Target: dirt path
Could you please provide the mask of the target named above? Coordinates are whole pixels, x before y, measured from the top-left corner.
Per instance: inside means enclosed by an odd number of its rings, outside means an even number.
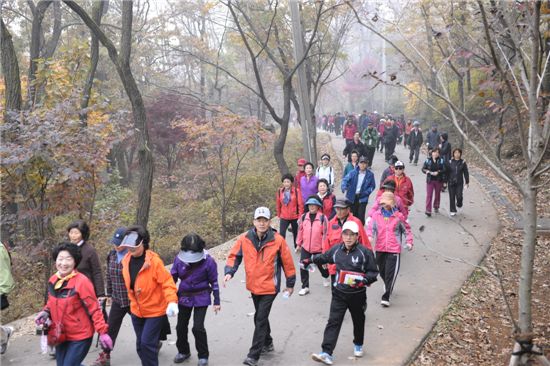
[[[365,355],[361,360],[352,357],[352,328],[350,316],[346,316],[334,355],[335,365],[400,365],[406,362],[447,306],[450,300],[483,257],[489,243],[499,227],[496,213],[489,198],[484,194],[475,179],[465,194],[465,209],[463,214],[452,219],[448,215],[448,194],[443,194],[441,213],[430,218],[424,217],[425,177],[418,167],[408,165],[408,152],[400,145],[395,153],[406,163],[406,174],[412,178],[416,194],[409,221],[413,229],[415,240],[415,251],[403,254],[401,268],[392,299],[391,308],[382,308],[379,304],[383,285],[380,280],[368,290]],[[323,287],[320,275],[314,272],[311,278],[311,294],[304,297],[294,295],[288,300],[277,297],[270,317],[275,350],[272,355],[261,359],[260,365],[315,365],[309,354],[319,351],[330,302],[330,290]],[[236,276],[221,293],[222,309],[221,314],[208,313],[206,323],[209,340],[211,365],[239,365],[245,357],[252,338],[254,308],[244,283],[244,270],[242,266]],[[28,332],[14,337],[7,352],[1,359],[1,365],[55,365],[54,361],[40,354],[39,338]],[[123,366],[140,364],[135,350],[135,336],[128,317],[122,327],[112,358],[112,365]],[[171,365],[175,353],[175,319],[170,319],[174,331],[160,352],[160,365]],[[376,153],[373,168],[377,183],[386,164],[381,153]],[[332,135],[332,145],[337,153],[343,150],[343,140]],[[91,364],[99,351],[93,347],[84,364]],[[223,257],[228,244],[214,250],[219,258]],[[191,340],[193,356],[189,364],[196,364],[196,353]],[[219,271],[223,273],[223,260],[218,260]],[[286,238],[291,242],[290,233]]]

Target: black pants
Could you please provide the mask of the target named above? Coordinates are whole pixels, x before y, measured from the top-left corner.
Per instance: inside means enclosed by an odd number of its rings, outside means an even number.
[[[300,275],[302,286],[302,288],[309,288],[309,271],[304,269],[300,269]],[[303,248],[302,247],[300,257],[300,261],[311,258],[313,254],[319,254],[321,253],[310,253]],[[323,266],[319,264],[317,264],[317,268],[318,268],[323,278],[328,278],[329,274],[327,269],[323,268]]]
[[[413,158],[414,158],[414,162],[415,164],[418,163],[420,148],[420,146],[415,146],[417,147],[411,147],[410,150],[409,158],[409,162],[413,162]]]
[[[192,311],[193,313],[193,325],[192,330],[195,340],[195,344],[199,359],[202,358],[208,359],[209,355],[206,330],[204,326],[204,322],[208,306],[200,307],[186,307],[178,304],[179,309],[177,327],[176,325],[177,338],[176,345],[179,353],[184,354],[190,354],[190,348],[188,340],[188,327]]]
[[[296,240],[298,232],[298,221],[297,219],[293,220],[288,220],[280,218],[280,229],[279,233],[286,239],[286,235],[288,227],[290,224],[293,235],[294,244],[294,248],[296,248]]]
[[[383,300],[389,301],[394,286],[396,281],[400,266],[400,253],[376,252],[376,261],[379,271],[380,277],[383,279],[385,291],[382,297],[382,301]]]
[[[269,316],[273,302],[277,294],[271,295],[258,295],[252,294],[252,299],[254,304],[255,310],[254,320],[255,328],[253,336],[252,345],[249,350],[248,357],[258,360],[259,359],[262,348],[273,343],[269,321]]]
[[[372,166],[374,156],[376,148],[374,147],[365,147],[366,156],[368,160],[368,165],[369,167]]]
[[[108,333],[112,340],[114,345],[120,329],[124,318],[126,314],[130,314],[130,307],[121,307],[116,301],[112,301],[111,307],[109,312],[108,321]]]
[[[347,294],[333,288],[332,293],[332,297],[328,322],[325,328],[322,346],[322,350],[331,356],[336,345],[346,311],[349,310],[352,318],[354,337],[353,341],[355,345],[363,345],[364,339],[365,317],[365,312],[367,307],[366,298],[366,290],[356,293]]]
[[[457,212],[457,207],[460,208],[463,206],[463,183],[458,183],[460,184],[453,185],[449,185],[448,187],[450,202],[450,212]]]
[[[384,143],[383,138],[380,138],[377,143],[377,148],[379,148],[379,151],[382,152],[384,147]]]
[[[385,142],[385,161],[388,161],[395,151],[396,141],[392,141],[388,142]]]
[[[365,224],[365,216],[367,204],[367,202],[363,203],[360,203],[358,197],[356,197],[354,202],[351,208],[351,210],[354,216],[360,219],[363,225]]]

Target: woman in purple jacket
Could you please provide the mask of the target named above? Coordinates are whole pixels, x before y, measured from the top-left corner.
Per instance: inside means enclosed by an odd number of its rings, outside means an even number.
[[[315,174],[315,170],[314,166],[311,162],[307,162],[304,167],[306,175],[300,178],[300,183],[301,193],[303,202],[305,203],[309,197],[313,195],[317,195],[318,191],[317,188],[318,178]],[[305,211],[307,211],[307,205],[305,205]]]
[[[175,357],[174,363],[180,363],[191,357],[188,339],[188,326],[192,311],[194,311],[193,324],[192,330],[199,359],[198,366],[208,365],[209,354],[207,340],[207,335],[204,324],[207,308],[211,303],[211,292],[214,297],[214,312],[216,313],[221,310],[219,292],[217,266],[215,261],[205,249],[205,241],[196,234],[188,234],[181,240],[181,250],[175,258],[171,271],[174,281],[180,280],[178,291],[178,302],[179,310],[177,326],[177,343],[178,353]]]

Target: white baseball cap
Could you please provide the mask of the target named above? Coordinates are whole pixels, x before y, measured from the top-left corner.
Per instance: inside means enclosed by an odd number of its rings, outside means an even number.
[[[268,219],[270,219],[270,210],[266,207],[258,207],[255,211],[254,215],[254,219],[257,219],[261,217]]]
[[[356,234],[359,233],[359,229],[358,224],[352,221],[346,221],[343,226],[342,228],[342,232],[349,230]]]

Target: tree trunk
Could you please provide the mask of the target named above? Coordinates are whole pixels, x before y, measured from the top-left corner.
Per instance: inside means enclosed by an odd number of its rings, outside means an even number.
[[[99,41],[94,32],[91,32],[91,37],[90,52],[91,56],[90,61],[90,67],[83,90],[80,106],[82,110],[80,113],[80,120],[83,127],[87,127],[87,112],[83,111],[88,107],[91,95],[91,92],[99,59]],[[103,13],[104,1],[97,1],[93,3],[92,12],[92,20],[99,26],[101,22],[101,18]]]
[[[113,154],[120,177],[119,183],[124,187],[128,187],[130,183],[129,170],[125,152],[122,144],[118,144],[113,147]]]
[[[289,168],[285,160],[284,155],[284,149],[286,141],[288,130],[288,125],[289,123],[287,118],[286,123],[280,123],[280,132],[275,142],[273,151],[274,157],[281,175],[289,173]]]
[[[43,38],[42,29],[42,23],[46,10],[54,2],[50,0],[40,0],[35,8],[32,8],[33,18],[31,31],[30,54],[28,80],[28,100],[27,104],[31,109],[33,107],[37,99],[35,82],[38,63],[37,61],[40,57],[40,51]]]

